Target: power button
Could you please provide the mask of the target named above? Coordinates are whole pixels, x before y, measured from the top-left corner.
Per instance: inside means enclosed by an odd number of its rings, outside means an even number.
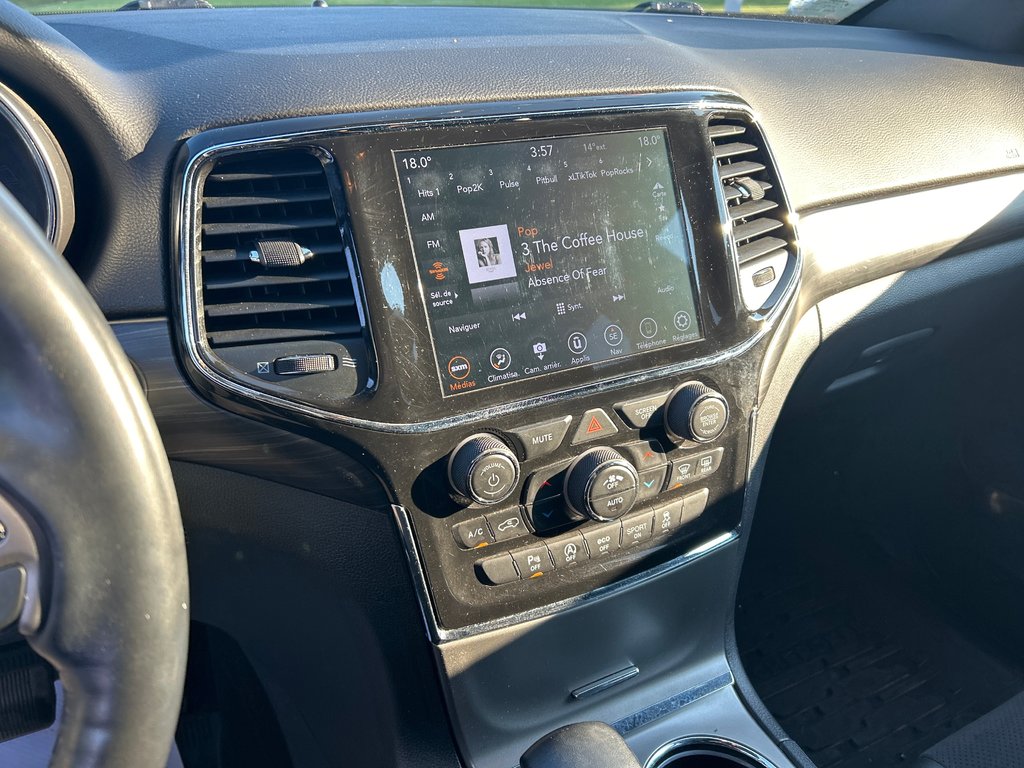
[[[461,497],[480,504],[496,504],[506,499],[515,489],[519,481],[520,469],[517,457],[506,444],[494,436],[486,433],[472,436],[461,442],[451,454],[448,465],[448,479],[454,491]]]
[[[471,471],[469,479],[470,496],[482,500],[486,500],[493,503],[507,498],[514,488],[518,478],[518,467],[507,456],[500,454],[494,454],[476,462]]]

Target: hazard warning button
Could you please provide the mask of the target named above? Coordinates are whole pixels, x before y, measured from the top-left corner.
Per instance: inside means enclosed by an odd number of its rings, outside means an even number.
[[[598,408],[586,411],[578,425],[572,440],[572,445],[577,445],[613,435],[619,431],[609,416],[603,409]]]

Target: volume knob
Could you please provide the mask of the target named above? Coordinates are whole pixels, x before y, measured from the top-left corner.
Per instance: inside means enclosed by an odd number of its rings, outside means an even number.
[[[664,411],[664,426],[670,438],[677,442],[691,441],[703,443],[714,440],[724,432],[729,418],[729,406],[723,395],[703,383],[692,381],[679,386],[670,396]]]
[[[520,465],[517,457],[507,445],[493,435],[476,434],[461,442],[451,454],[448,464],[448,477],[450,485],[457,494],[471,501],[483,504],[497,504],[506,499],[516,487],[520,474]]]

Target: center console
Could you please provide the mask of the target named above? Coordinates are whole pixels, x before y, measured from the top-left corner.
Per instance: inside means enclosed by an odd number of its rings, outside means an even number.
[[[452,654],[460,643],[476,643],[470,657],[499,634],[550,616],[563,616],[681,573],[687,566],[735,543],[742,518],[760,373],[772,335],[795,290],[801,265],[787,202],[764,136],[744,103],[722,94],[693,93],[491,105],[288,121],[212,131],[188,142],[180,164],[177,285],[181,358],[194,383],[223,406],[315,433],[350,454],[378,477],[391,499],[431,638],[438,648],[467,759],[486,766],[507,759],[484,754],[498,724],[487,720],[475,690],[482,669],[454,671]],[[552,688],[583,701],[635,675],[625,666],[617,680],[591,680],[551,648]],[[520,725],[524,739],[550,723],[550,709]],[[693,598],[717,617],[722,610],[706,592]],[[491,650],[487,660],[518,658],[516,650]]]

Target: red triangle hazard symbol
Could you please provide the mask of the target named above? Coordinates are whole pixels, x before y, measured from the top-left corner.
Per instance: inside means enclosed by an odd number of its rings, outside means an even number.
[[[604,430],[602,425],[596,416],[593,416],[586,430],[587,434],[590,434]]]

